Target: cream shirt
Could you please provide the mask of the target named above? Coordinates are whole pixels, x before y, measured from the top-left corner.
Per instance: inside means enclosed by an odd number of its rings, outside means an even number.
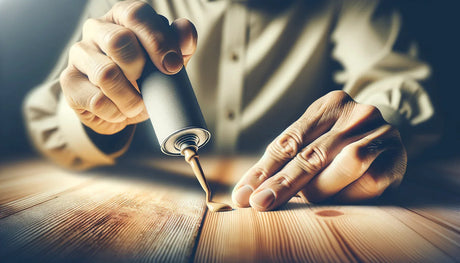
[[[208,126],[213,136],[213,147],[215,151],[228,153],[258,149],[271,140],[304,112],[309,105],[332,88],[333,81],[359,102],[376,106],[382,113],[386,121],[398,127],[410,127],[411,139],[418,138],[417,127],[424,125],[433,117],[434,109],[421,83],[430,76],[430,67],[418,59],[416,45],[409,43],[400,44],[401,18],[397,11],[386,9],[378,9],[377,1],[273,1],[275,7],[269,8],[261,1],[154,0],[152,5],[158,13],[164,15],[171,21],[177,18],[186,17],[194,23],[199,35],[197,51],[188,65],[187,70]],[[37,149],[61,165],[75,169],[83,169],[98,165],[112,164],[126,149],[129,142],[114,153],[107,154],[98,149],[85,132],[81,123],[62,97],[58,77],[67,64],[67,49],[79,39],[83,22],[90,17],[99,17],[106,13],[116,1],[93,0],[88,2],[75,33],[53,72],[43,84],[29,93],[24,104],[24,112],[29,133]]]

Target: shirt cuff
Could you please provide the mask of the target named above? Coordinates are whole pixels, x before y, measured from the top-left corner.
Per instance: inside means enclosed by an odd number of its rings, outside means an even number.
[[[68,148],[75,153],[77,157],[81,159],[81,167],[74,167],[77,168],[84,169],[86,168],[103,165],[111,165],[115,163],[115,158],[119,156],[125,152],[129,146],[134,133],[134,129],[126,136],[130,137],[120,149],[109,154],[105,153],[95,145],[86,132],[84,126],[80,121],[74,110],[70,108],[64,98],[61,97],[58,107],[58,123],[59,128],[62,132],[62,134],[66,140]]]

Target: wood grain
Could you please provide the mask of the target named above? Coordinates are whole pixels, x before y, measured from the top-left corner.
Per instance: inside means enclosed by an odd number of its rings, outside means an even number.
[[[380,207],[356,206],[326,207],[310,207],[299,198],[294,198],[280,210],[269,212],[257,212],[250,208],[240,209],[224,213],[208,213],[204,223],[196,253],[195,262],[454,262],[458,253],[458,233],[449,236],[457,240],[449,240],[448,234],[439,239],[424,230],[420,235],[420,229],[408,227],[406,223],[423,227],[420,223],[420,218],[414,217],[413,213],[403,208],[393,207],[392,212],[407,218],[405,224]],[[441,226],[437,225],[437,230],[446,233],[446,229]],[[443,250],[437,246],[443,246]]]
[[[460,259],[460,232],[450,226],[436,220],[434,221],[415,212],[412,210],[418,210],[413,208],[408,211],[401,212],[401,208],[385,207],[384,210],[402,222],[409,228],[416,232],[453,259]],[[454,208],[447,208],[447,207],[441,210],[444,214],[448,211],[453,214],[455,212],[458,217],[458,209]]]
[[[79,173],[64,171],[42,161],[28,161],[0,165],[0,262],[42,261],[47,262],[288,262],[457,262],[460,257],[460,207],[454,198],[443,196],[443,200],[454,200],[448,204],[432,202],[412,202],[427,192],[417,185],[421,193],[406,192],[409,188],[403,188],[405,202],[397,203],[354,206],[309,206],[299,198],[294,198],[279,210],[268,212],[257,212],[249,207],[221,213],[206,212],[205,196],[187,164],[180,159],[166,159],[150,160],[145,159],[129,164]],[[203,166],[213,189],[218,192],[214,200],[230,203],[230,190],[234,183],[254,162],[254,158],[203,158]]]
[[[25,163],[19,162],[6,167],[0,167],[0,219],[42,203],[58,197],[60,195],[79,187],[84,187],[87,183],[91,181],[91,177],[80,175],[78,176],[74,174],[60,170],[54,169],[49,169],[49,164],[47,165],[42,161],[32,161]]]
[[[79,175],[66,173],[49,165],[33,176],[42,178],[43,182],[32,180],[30,185],[24,182],[23,188],[30,187],[37,190],[44,201],[23,210],[23,203],[13,201],[0,205],[0,211],[4,216],[0,221],[0,258],[13,262],[33,261],[60,262],[96,262],[113,261],[117,262],[136,261],[159,261],[182,262],[188,261],[193,251],[196,238],[205,208],[204,196],[201,190],[193,184],[191,186],[183,185],[176,180],[172,181],[165,180],[152,182],[141,179],[144,175],[130,174],[138,179],[123,179],[113,176],[112,172],[105,174],[98,172],[90,180],[91,174],[85,174],[81,180],[72,178]],[[71,183],[61,187],[61,192],[56,193],[59,187],[51,190],[42,184],[50,183],[57,178],[48,176],[55,173],[60,174],[62,181]],[[12,182],[2,186],[2,190],[16,186]],[[72,187],[75,180],[84,182]],[[31,194],[29,199],[35,200],[36,195]],[[36,191],[31,189],[23,191],[30,193]],[[11,190],[1,194],[10,195]]]

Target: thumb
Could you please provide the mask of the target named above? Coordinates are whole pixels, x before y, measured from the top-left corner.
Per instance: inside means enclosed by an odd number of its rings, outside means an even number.
[[[184,18],[180,18],[175,20],[172,24],[172,29],[176,32],[179,42],[179,44],[183,58],[184,64],[186,66],[194,53],[196,49],[198,35],[195,26],[188,19]]]

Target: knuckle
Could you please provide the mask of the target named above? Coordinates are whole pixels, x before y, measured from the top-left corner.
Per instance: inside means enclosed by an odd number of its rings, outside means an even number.
[[[90,121],[96,116],[89,111],[84,109],[79,109],[74,111],[78,112],[77,113],[80,119],[88,121]]]
[[[290,189],[295,187],[295,179],[294,181],[291,177],[287,176],[282,176],[280,183],[280,185],[287,189]]]
[[[162,53],[167,51],[171,49],[168,45],[167,36],[161,31],[158,30],[153,32],[146,32],[148,33],[144,35],[148,43],[151,43],[151,48],[157,53]]]
[[[91,121],[93,122],[95,126],[102,126],[106,123],[105,120],[102,119],[97,116],[94,116],[93,120]]]
[[[81,109],[82,108],[73,98],[69,96],[65,96],[65,100],[70,108],[71,108],[75,110]]]
[[[295,187],[295,180],[289,176],[285,174],[281,174],[271,182],[274,185],[280,186],[275,188],[278,188],[279,190],[286,189],[291,189]],[[279,189],[280,187],[283,189]]]
[[[386,124],[378,109],[375,106],[363,104],[353,103],[353,106],[342,111],[346,112],[342,117],[337,123],[337,127],[340,131],[343,137],[347,138],[359,135],[379,128]]]
[[[70,67],[67,67],[60,75],[60,76],[59,80],[62,92],[69,106],[74,109],[79,108],[82,106],[75,100],[75,86],[73,83],[75,82],[75,78],[77,78],[77,71]]]
[[[79,115],[79,118],[84,124],[92,129],[97,132],[100,133],[101,129],[100,129],[99,125],[97,125],[98,118],[93,114],[92,114],[85,116]]]
[[[61,87],[64,92],[67,89],[69,82],[70,84],[73,77],[73,74],[71,73],[71,69],[68,67],[62,71],[59,78]]]
[[[172,26],[178,30],[182,32],[183,36],[187,36],[188,38],[192,37],[192,42],[194,45],[188,47],[187,49],[189,49],[193,54],[193,50],[196,48],[196,44],[198,36],[197,30],[195,26],[191,21],[186,18],[180,18],[173,21]]]
[[[107,104],[107,99],[104,94],[100,91],[99,91],[89,98],[88,107],[88,109],[92,112],[102,112]]]
[[[132,46],[134,41],[137,41],[134,33],[130,30],[126,28],[122,27],[107,34],[106,39],[106,44],[109,52],[117,52],[122,51],[128,49]]]
[[[122,2],[123,1],[118,2],[113,5],[112,10],[117,9],[121,7],[127,2],[130,0],[126,0],[128,1]]]
[[[360,115],[365,119],[374,119],[380,117],[381,117],[380,110],[379,112],[378,108],[372,105],[364,104],[356,104],[355,107],[356,112]]]
[[[137,1],[131,3],[128,7],[125,12],[125,18],[128,23],[132,23],[134,24],[138,23],[142,23],[149,19],[152,15],[152,14],[156,14],[155,13],[152,7],[148,4],[143,2]]]
[[[326,113],[321,116],[322,119],[332,119],[336,118],[340,116],[348,116],[352,108],[353,107],[349,107],[356,103],[347,93],[341,90],[336,90],[330,92],[324,96],[319,100],[320,105],[319,106],[320,111]],[[340,124],[340,120],[336,122]]]
[[[329,92],[326,96],[326,98],[330,101],[339,102],[343,102],[352,100],[351,98],[345,91],[341,90],[336,90]]]
[[[95,26],[96,23],[98,22],[97,19],[93,18],[90,18],[88,19],[84,22],[82,32],[83,32],[83,36],[87,36],[85,35],[90,31],[89,29]]]
[[[260,182],[267,180],[269,177],[268,173],[265,168],[259,167],[254,167],[252,173],[252,174],[256,180],[258,180]]]
[[[84,49],[85,51],[85,44],[84,46],[83,42],[80,41],[75,43],[70,47],[69,52],[69,59],[71,62],[74,61],[74,58],[79,57],[79,56]]]
[[[322,168],[326,166],[327,161],[327,157],[326,150],[320,146],[316,145],[310,145],[305,148],[298,154],[297,154],[295,159],[294,159],[299,167],[308,173],[315,173],[319,172]]]
[[[295,157],[301,145],[300,139],[293,133],[290,132],[286,132],[281,135],[273,142],[268,146],[267,151],[278,160],[282,160],[291,159]]]
[[[109,62],[109,63],[99,65],[95,70],[94,75],[94,80],[93,80],[95,84],[101,87],[108,86],[113,82],[120,76],[121,72],[120,67],[119,69],[118,65],[113,62]]]

